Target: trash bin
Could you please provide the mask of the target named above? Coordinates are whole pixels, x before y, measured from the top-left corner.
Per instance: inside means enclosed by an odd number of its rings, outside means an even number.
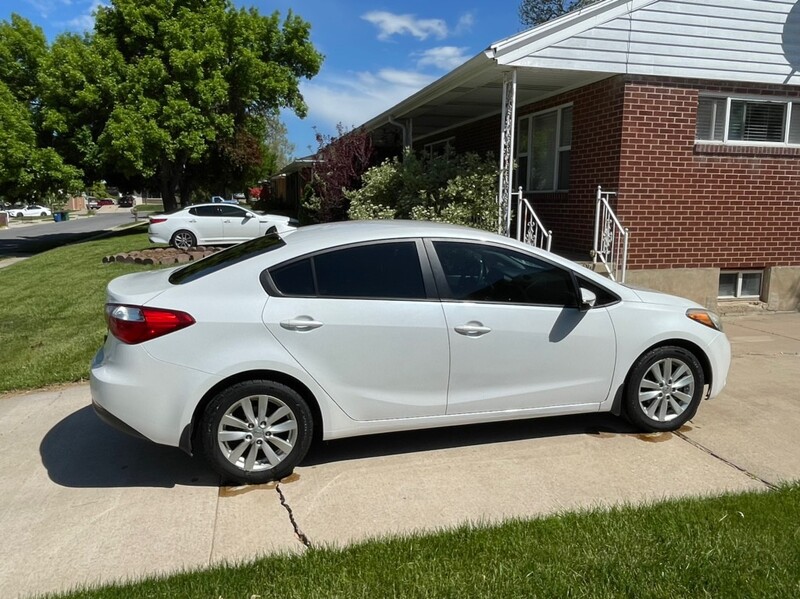
[[[53,214],[53,218],[55,222],[61,222],[62,220],[62,213],[60,212],[54,212]]]
[[[69,215],[70,217],[70,213],[67,211],[62,211],[61,213],[61,217],[62,221],[68,221],[70,220]]]

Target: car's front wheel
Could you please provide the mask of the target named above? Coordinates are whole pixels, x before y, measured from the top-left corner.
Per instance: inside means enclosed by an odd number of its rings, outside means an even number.
[[[653,348],[638,359],[631,371],[625,393],[625,411],[628,418],[632,423],[643,430],[655,432],[676,430],[694,416],[701,400],[705,382],[702,368],[696,356],[685,348],[674,346]]]
[[[302,397],[290,387],[267,380],[253,380],[235,384],[216,395],[205,408],[199,426],[198,437],[202,451],[211,466],[226,480],[247,484],[259,484],[280,479],[288,475],[307,453],[312,440],[313,426],[311,411]]]
[[[194,234],[186,230],[178,230],[173,236],[171,242],[174,247],[178,249],[185,250],[195,247],[197,242]]]

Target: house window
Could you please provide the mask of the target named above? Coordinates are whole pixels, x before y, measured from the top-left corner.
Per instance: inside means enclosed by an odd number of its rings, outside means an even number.
[[[569,180],[572,128],[572,105],[539,113],[520,119],[517,134],[517,161],[516,184],[528,191],[544,191],[567,190],[569,186]]]
[[[731,142],[754,144],[800,144],[800,102],[780,101],[771,101],[701,96],[698,103],[696,139],[700,141]]]
[[[760,298],[763,274],[762,271],[729,271],[720,273],[718,298]]]
[[[423,149],[425,156],[429,158],[446,155],[453,151],[454,136],[446,139],[430,143],[424,145]]]

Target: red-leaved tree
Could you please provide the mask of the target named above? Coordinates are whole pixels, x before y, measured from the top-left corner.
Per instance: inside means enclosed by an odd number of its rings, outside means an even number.
[[[319,222],[328,222],[346,220],[350,201],[344,196],[344,190],[358,188],[361,182],[361,176],[370,166],[370,162],[373,152],[372,140],[366,132],[358,129],[347,130],[340,122],[337,126],[337,135],[334,137],[316,132],[316,139],[319,147],[313,168],[310,186],[311,198],[306,203],[306,207],[312,220]]]

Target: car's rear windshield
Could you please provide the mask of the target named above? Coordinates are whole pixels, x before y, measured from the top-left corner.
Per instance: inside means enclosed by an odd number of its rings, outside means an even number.
[[[284,246],[285,242],[276,232],[265,236],[256,238],[233,246],[177,270],[170,276],[169,282],[176,285],[188,283],[225,268]]]

